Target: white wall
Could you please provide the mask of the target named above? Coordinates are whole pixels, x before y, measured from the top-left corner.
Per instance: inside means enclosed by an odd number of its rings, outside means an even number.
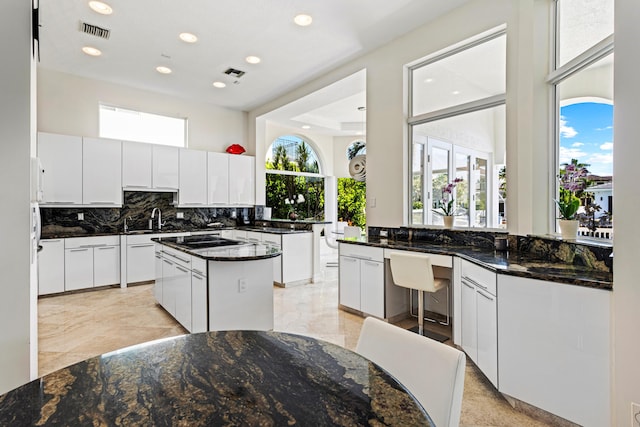
[[[637,207],[640,203],[640,193],[638,189],[638,164],[640,160],[640,145],[637,140],[640,133],[640,86],[637,78],[640,67],[640,57],[638,53],[638,41],[640,37],[640,1],[615,0],[615,52],[614,91],[615,107],[614,118],[615,146],[614,155],[615,223],[614,292],[613,322],[614,334],[614,393],[613,410],[615,418],[613,426],[631,426],[631,402],[640,403],[640,343],[638,331],[640,324],[640,283],[637,270],[640,236]]]
[[[30,159],[35,147],[35,131],[32,120],[35,107],[31,77],[35,68],[31,59],[31,3],[23,0],[3,0],[0,21],[1,34],[0,55],[3,59],[0,83],[0,180],[5,184],[2,196],[2,208],[0,212],[0,270],[2,274],[0,278],[0,395],[30,380],[30,312],[32,308],[30,289]]]
[[[347,149],[354,141],[363,140],[366,142],[366,137],[360,136],[342,136],[340,137],[334,137],[333,148],[333,161],[334,175],[339,178],[346,178],[350,177],[349,170],[349,161],[347,157]]]
[[[186,117],[188,121],[188,148],[219,152],[223,152],[230,144],[240,144],[247,149],[248,154],[254,154],[253,144],[247,144],[247,114],[242,112],[129,87],[112,83],[84,78],[43,68],[38,68],[38,130],[46,132],[95,137],[99,137],[98,107],[100,103],[152,113],[177,117]]]

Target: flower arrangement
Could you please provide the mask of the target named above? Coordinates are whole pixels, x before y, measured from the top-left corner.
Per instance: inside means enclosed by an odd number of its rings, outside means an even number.
[[[453,203],[454,205],[453,192],[458,183],[462,182],[464,180],[461,178],[455,178],[453,181],[445,185],[442,189],[442,199],[437,202],[436,207],[433,211],[444,216],[453,216],[454,214]],[[436,210],[440,208],[440,211]]]
[[[560,219],[569,220],[574,220],[577,212],[580,206],[580,199],[578,196],[584,189],[586,185],[586,178],[588,174],[588,170],[584,167],[573,163],[565,165],[558,176],[560,186],[559,191],[559,198],[555,200],[559,210]]]

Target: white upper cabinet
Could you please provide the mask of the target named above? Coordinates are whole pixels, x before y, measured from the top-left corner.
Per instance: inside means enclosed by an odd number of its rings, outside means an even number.
[[[229,204],[234,205],[249,206],[255,204],[255,158],[250,156],[236,155],[229,155]]]
[[[121,161],[122,153],[121,142],[115,140],[91,138],[83,137],[83,177],[82,181],[83,185],[83,204],[97,206],[122,206],[122,192],[121,171],[122,165]]]
[[[151,189],[152,185],[152,144],[133,142],[127,141],[122,142],[122,186],[125,188],[142,188]]]
[[[229,155],[225,153],[221,153],[207,152],[208,174],[208,193],[207,202],[211,205],[229,205]]]
[[[179,149],[174,147],[127,141],[123,141],[122,170],[122,186],[126,189],[131,189],[168,190],[166,191],[178,190],[179,176],[178,177],[179,163]]]
[[[202,206],[207,205],[207,152],[196,150],[180,149],[179,154],[179,206]]]
[[[179,149],[176,147],[157,145],[153,145],[153,153],[152,182],[153,188],[163,190],[177,190],[179,186]]]
[[[43,196],[42,205],[82,205],[82,137],[44,133],[40,132],[38,136],[38,156],[41,161],[44,172],[43,177]]]

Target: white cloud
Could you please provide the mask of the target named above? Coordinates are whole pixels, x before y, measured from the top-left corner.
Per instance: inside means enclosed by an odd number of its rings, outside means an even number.
[[[560,126],[560,132],[561,136],[567,138],[571,138],[575,137],[578,133],[573,127],[567,126],[567,121],[562,118],[561,117],[559,122]]]
[[[584,143],[580,142],[575,142],[570,146],[573,147],[580,147],[584,145]]]
[[[613,142],[606,142],[601,145],[600,144],[600,149],[603,150],[613,150]]]
[[[613,154],[611,153],[594,153],[596,154],[592,154],[587,160],[587,163],[594,163],[592,164],[599,163],[609,164],[613,163]]]
[[[573,159],[580,159],[587,155],[587,153],[583,151],[576,148],[570,148],[560,147],[559,152],[559,157],[560,163],[569,163]]]
[[[608,127],[601,128],[597,128],[594,130],[598,131],[601,131],[613,129],[613,126],[606,126]]]

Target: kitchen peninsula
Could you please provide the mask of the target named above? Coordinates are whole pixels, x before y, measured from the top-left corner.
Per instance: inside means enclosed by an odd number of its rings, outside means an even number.
[[[209,235],[194,236],[155,238],[156,246],[156,280],[154,295],[159,304],[190,332],[237,329],[256,330],[273,330],[273,259],[281,255],[280,248],[268,243],[233,240]]]

